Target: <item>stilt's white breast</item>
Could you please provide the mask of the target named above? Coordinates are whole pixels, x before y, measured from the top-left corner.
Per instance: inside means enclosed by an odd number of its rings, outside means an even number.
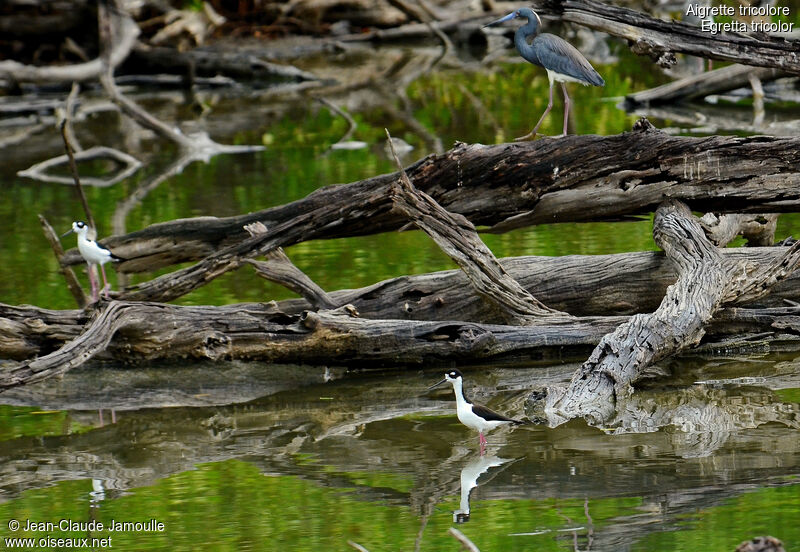
[[[97,243],[82,236],[78,236],[78,249],[85,261],[90,264],[104,264],[112,259],[110,251],[101,247]]]
[[[462,424],[481,433],[495,428],[503,424],[509,423],[508,421],[496,420],[487,420],[474,413],[472,404],[466,401],[463,394],[462,380],[460,378],[452,382],[456,398],[457,406],[457,417]]]
[[[457,407],[457,417],[462,424],[481,433],[488,431],[508,422],[494,420],[488,421],[475,414],[472,409],[471,405],[464,403],[464,407],[460,403]]]

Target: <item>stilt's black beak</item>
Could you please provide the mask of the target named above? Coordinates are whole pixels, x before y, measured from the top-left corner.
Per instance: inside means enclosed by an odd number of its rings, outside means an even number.
[[[74,232],[74,229],[71,229],[69,230],[60,236],[61,238],[65,237],[70,234]]]
[[[447,379],[445,378],[435,384],[427,388],[427,390],[433,389],[433,388],[437,387],[443,383],[447,382]]]

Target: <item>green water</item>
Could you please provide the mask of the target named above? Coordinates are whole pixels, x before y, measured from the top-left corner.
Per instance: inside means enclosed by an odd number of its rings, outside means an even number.
[[[92,365],[28,389],[0,394],[0,537],[110,537],[115,550],[350,550],[348,539],[371,550],[459,550],[458,542],[447,533],[461,504],[461,476],[482,461],[475,436],[456,422],[450,394],[424,392],[441,375],[437,366],[413,373],[347,374],[314,368],[234,364],[125,367]],[[760,382],[748,387],[707,385],[705,400],[735,412],[727,431],[686,432],[674,424],[649,433],[609,434],[577,421],[555,429],[532,426],[490,434],[489,456],[499,464],[485,469],[470,497],[470,521],[457,526],[483,550],[732,550],[743,540],[768,533],[783,539],[787,550],[800,548],[797,427],[799,393],[792,356],[758,359]],[[235,215],[293,201],[324,185],[354,181],[394,170],[383,149],[383,127],[415,147],[406,164],[432,152],[430,142],[378,104],[347,101],[359,126],[352,138],[370,144],[361,151],[327,151],[347,130],[346,122],[315,101],[226,97],[208,96],[211,111],[201,122],[219,143],[266,144],[265,152],[214,157],[208,164],[195,163],[148,194],[125,220],[128,231],[180,217]],[[62,151],[55,131],[46,131],[27,146],[0,149],[0,302],[56,308],[74,308],[35,215],[41,213],[61,232],[83,214],[74,192],[69,186],[36,183],[16,177],[16,171]],[[405,90],[410,111],[427,131],[440,137],[445,150],[456,141],[496,143],[527,133],[547,103],[547,76],[526,64],[505,64],[492,71],[435,71],[413,81]],[[405,232],[350,239],[301,243],[286,250],[295,263],[326,290],[357,287],[395,276],[455,267],[423,233]],[[551,225],[483,237],[496,256],[594,254],[653,249],[650,218],[638,222]],[[620,44],[613,47],[621,62],[597,67],[608,82],[603,89],[572,86],[574,133],[614,134],[628,130],[636,118],[614,107],[621,95],[667,81],[645,59],[633,58]],[[477,398],[500,410],[522,414],[525,391],[532,385],[568,379],[575,365],[506,368],[488,367],[468,371]],[[149,163],[139,174],[111,188],[87,190],[102,237],[111,233],[111,214],[140,184],[173,162],[175,149],[145,135],[136,154]],[[293,297],[290,291],[263,281],[246,268],[223,277],[179,300],[183,304],[219,304]],[[651,392],[694,400],[695,381],[751,376],[755,360],[687,365]],[[77,532],[8,530],[8,520],[163,522],[164,531]],[[100,142],[126,149],[119,115],[104,111],[77,126],[84,147]],[[141,101],[162,117],[196,118],[186,107],[163,100]],[[800,218],[782,215],[777,236],[800,235]],[[542,131],[559,134],[562,118],[560,97]],[[760,412],[752,424],[737,406],[743,404]]]

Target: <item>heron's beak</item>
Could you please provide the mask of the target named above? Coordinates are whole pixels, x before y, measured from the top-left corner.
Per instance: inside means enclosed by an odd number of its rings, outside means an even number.
[[[500,24],[513,19],[516,17],[516,11],[515,11],[497,20],[487,24],[483,25],[483,28]]]
[[[433,389],[433,388],[437,387],[443,383],[447,382],[447,379],[445,378],[435,384],[427,388],[427,390]]]
[[[74,232],[74,229],[71,229],[69,230],[60,236],[61,238],[65,237],[70,234]]]

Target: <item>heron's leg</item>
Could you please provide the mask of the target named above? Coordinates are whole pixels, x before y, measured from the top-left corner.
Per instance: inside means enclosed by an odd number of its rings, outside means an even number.
[[[108,284],[106,274],[104,270],[104,265],[100,263],[100,268],[102,273],[104,286],[102,292],[104,296],[108,297],[108,292],[110,288],[110,285]]]
[[[562,81],[561,85],[564,97],[564,119],[563,132],[562,136],[566,136],[568,132],[568,119],[571,102],[567,91],[566,84]]]
[[[543,121],[552,108],[553,106],[553,82],[551,79],[550,83],[549,96],[549,101],[547,107],[534,128],[530,133],[524,136],[515,139],[515,141],[521,141],[526,140],[530,138],[535,138],[538,130]]]

